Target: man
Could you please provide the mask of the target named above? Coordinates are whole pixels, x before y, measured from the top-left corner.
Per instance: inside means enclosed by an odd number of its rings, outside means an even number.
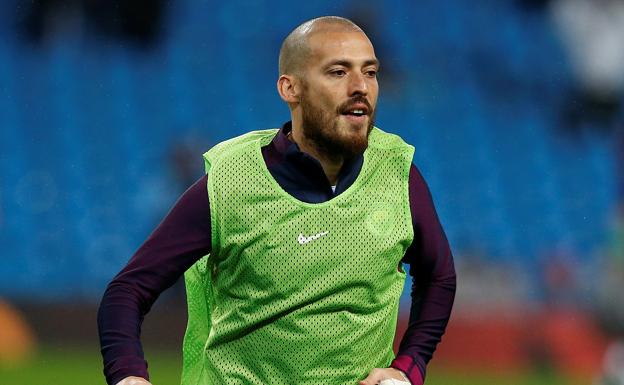
[[[285,40],[280,51],[278,91],[291,110],[291,120],[279,130],[255,131],[221,143],[204,154],[207,174],[188,189],[127,265],[108,286],[97,314],[106,376],[109,384],[129,385],[150,384],[139,338],[140,323],[159,294],[186,271],[189,318],[184,344],[183,384],[378,384],[383,380],[423,384],[425,369],[447,325],[455,295],[455,276],[452,254],[436,214],[426,183],[412,162],[414,149],[397,136],[375,128],[373,124],[378,93],[377,74],[379,67],[372,44],[362,30],[346,18],[323,17],[301,24]],[[396,357],[392,351],[399,301],[405,278],[400,262],[410,263],[413,286],[410,322]]]

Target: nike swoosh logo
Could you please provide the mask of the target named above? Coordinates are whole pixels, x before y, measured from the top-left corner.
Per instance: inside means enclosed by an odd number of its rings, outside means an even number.
[[[297,239],[299,244],[302,245],[306,244],[319,238],[329,233],[327,232],[329,231],[326,231],[313,235],[307,237],[300,233]]]

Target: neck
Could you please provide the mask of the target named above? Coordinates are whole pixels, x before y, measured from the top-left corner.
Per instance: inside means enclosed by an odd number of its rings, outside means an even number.
[[[295,127],[294,121],[293,124],[292,129],[287,136],[288,139],[296,143],[301,151],[306,153],[319,161],[327,178],[331,185],[336,185],[338,175],[344,162],[344,158],[340,155],[327,154],[316,147],[315,143],[309,140],[304,136],[301,127]]]

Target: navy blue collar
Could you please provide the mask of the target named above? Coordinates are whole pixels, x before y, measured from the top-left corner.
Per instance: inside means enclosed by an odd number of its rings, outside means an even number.
[[[297,144],[287,138],[287,134],[293,129],[290,121],[284,124],[270,143],[261,149],[268,169],[279,184],[296,198],[309,203],[318,203],[326,201],[343,192],[355,181],[362,167],[364,158],[362,154],[355,158],[345,161],[339,173],[335,193],[332,189],[319,161],[309,154],[302,152]]]

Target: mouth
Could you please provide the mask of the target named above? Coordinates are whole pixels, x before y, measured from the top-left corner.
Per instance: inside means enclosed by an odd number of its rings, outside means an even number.
[[[361,115],[343,114],[342,116],[348,121],[355,124],[360,124],[365,123],[368,117],[367,115]]]
[[[362,103],[357,103],[344,109],[340,114],[345,117],[348,121],[355,123],[361,123],[365,122],[368,117],[369,109],[367,105]]]

